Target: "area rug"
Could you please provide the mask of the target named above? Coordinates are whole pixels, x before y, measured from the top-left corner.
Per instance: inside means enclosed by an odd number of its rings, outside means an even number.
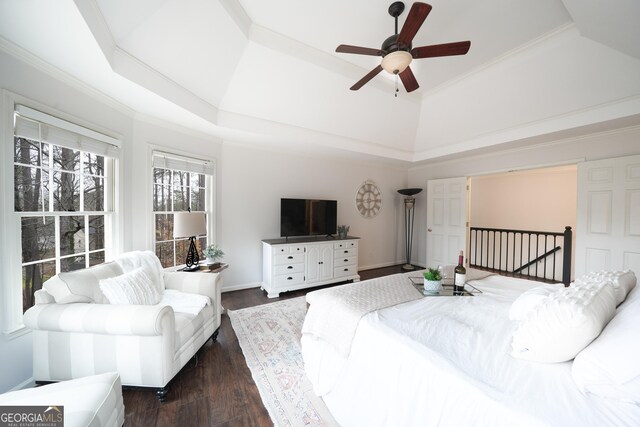
[[[300,344],[301,330],[306,310],[306,302],[304,296],[286,300],[229,312],[231,323],[263,402],[275,426],[281,427],[292,426],[338,426],[323,401],[313,393],[312,385],[305,375]]]

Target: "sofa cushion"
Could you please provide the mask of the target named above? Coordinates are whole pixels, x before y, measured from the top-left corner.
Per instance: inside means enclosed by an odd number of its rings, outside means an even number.
[[[142,267],[129,272],[112,278],[100,280],[99,287],[111,305],[112,304],[155,305],[161,300],[161,295]]]
[[[60,273],[48,280],[43,284],[43,288],[52,296],[58,304],[79,303],[106,303],[107,301],[100,289],[99,284],[100,280],[117,276],[122,274],[123,272],[119,265],[114,262],[108,262],[84,269]]]
[[[178,312],[175,313],[175,326],[176,330],[175,341],[175,348],[176,354],[182,354],[184,346],[193,344],[193,342],[198,342],[195,339],[195,333],[199,331],[203,326],[205,322],[205,319],[210,319],[213,315],[213,307],[209,305],[201,310],[196,316],[190,314]]]

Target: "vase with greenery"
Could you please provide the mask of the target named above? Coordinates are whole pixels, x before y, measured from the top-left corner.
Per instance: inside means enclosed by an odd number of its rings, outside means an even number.
[[[424,294],[431,293],[429,294],[439,293],[442,288],[442,277],[439,269],[429,268],[423,273],[424,279]]]
[[[224,252],[218,247],[214,244],[210,245],[208,245],[203,251],[203,255],[205,256],[207,265],[208,264],[213,264],[215,263],[217,259],[221,258],[224,256]]]
[[[338,225],[337,230],[338,230],[338,234],[340,239],[346,239],[350,226],[346,225]]]
[[[347,225],[339,225],[338,228],[338,237],[341,239],[346,239],[349,232],[349,226]]]

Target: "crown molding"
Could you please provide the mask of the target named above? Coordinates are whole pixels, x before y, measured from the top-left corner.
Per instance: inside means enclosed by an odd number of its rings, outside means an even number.
[[[35,55],[1,36],[0,37],[0,50],[43,73],[95,99],[120,112],[132,117],[135,112],[132,108],[98,90],[75,77],[43,60]]]
[[[458,154],[469,150],[484,149],[506,143],[525,140],[531,138],[543,138],[547,135],[552,135],[557,132],[568,131],[582,127],[630,117],[640,115],[640,95],[634,95],[628,97],[555,116],[499,130],[470,139],[453,143],[414,153],[413,162],[419,162],[432,160],[445,156]],[[568,138],[574,138],[587,137],[593,133],[586,134]],[[619,129],[613,129],[613,133]]]

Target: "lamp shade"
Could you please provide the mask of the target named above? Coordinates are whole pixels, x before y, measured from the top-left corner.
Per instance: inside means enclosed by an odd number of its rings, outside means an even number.
[[[174,238],[191,237],[206,234],[206,227],[205,214],[201,212],[174,212],[174,230],[173,234]]]
[[[397,74],[401,73],[408,67],[411,62],[413,58],[410,52],[403,51],[399,50],[390,53],[385,56],[382,60],[381,65],[384,70],[391,74]]]

